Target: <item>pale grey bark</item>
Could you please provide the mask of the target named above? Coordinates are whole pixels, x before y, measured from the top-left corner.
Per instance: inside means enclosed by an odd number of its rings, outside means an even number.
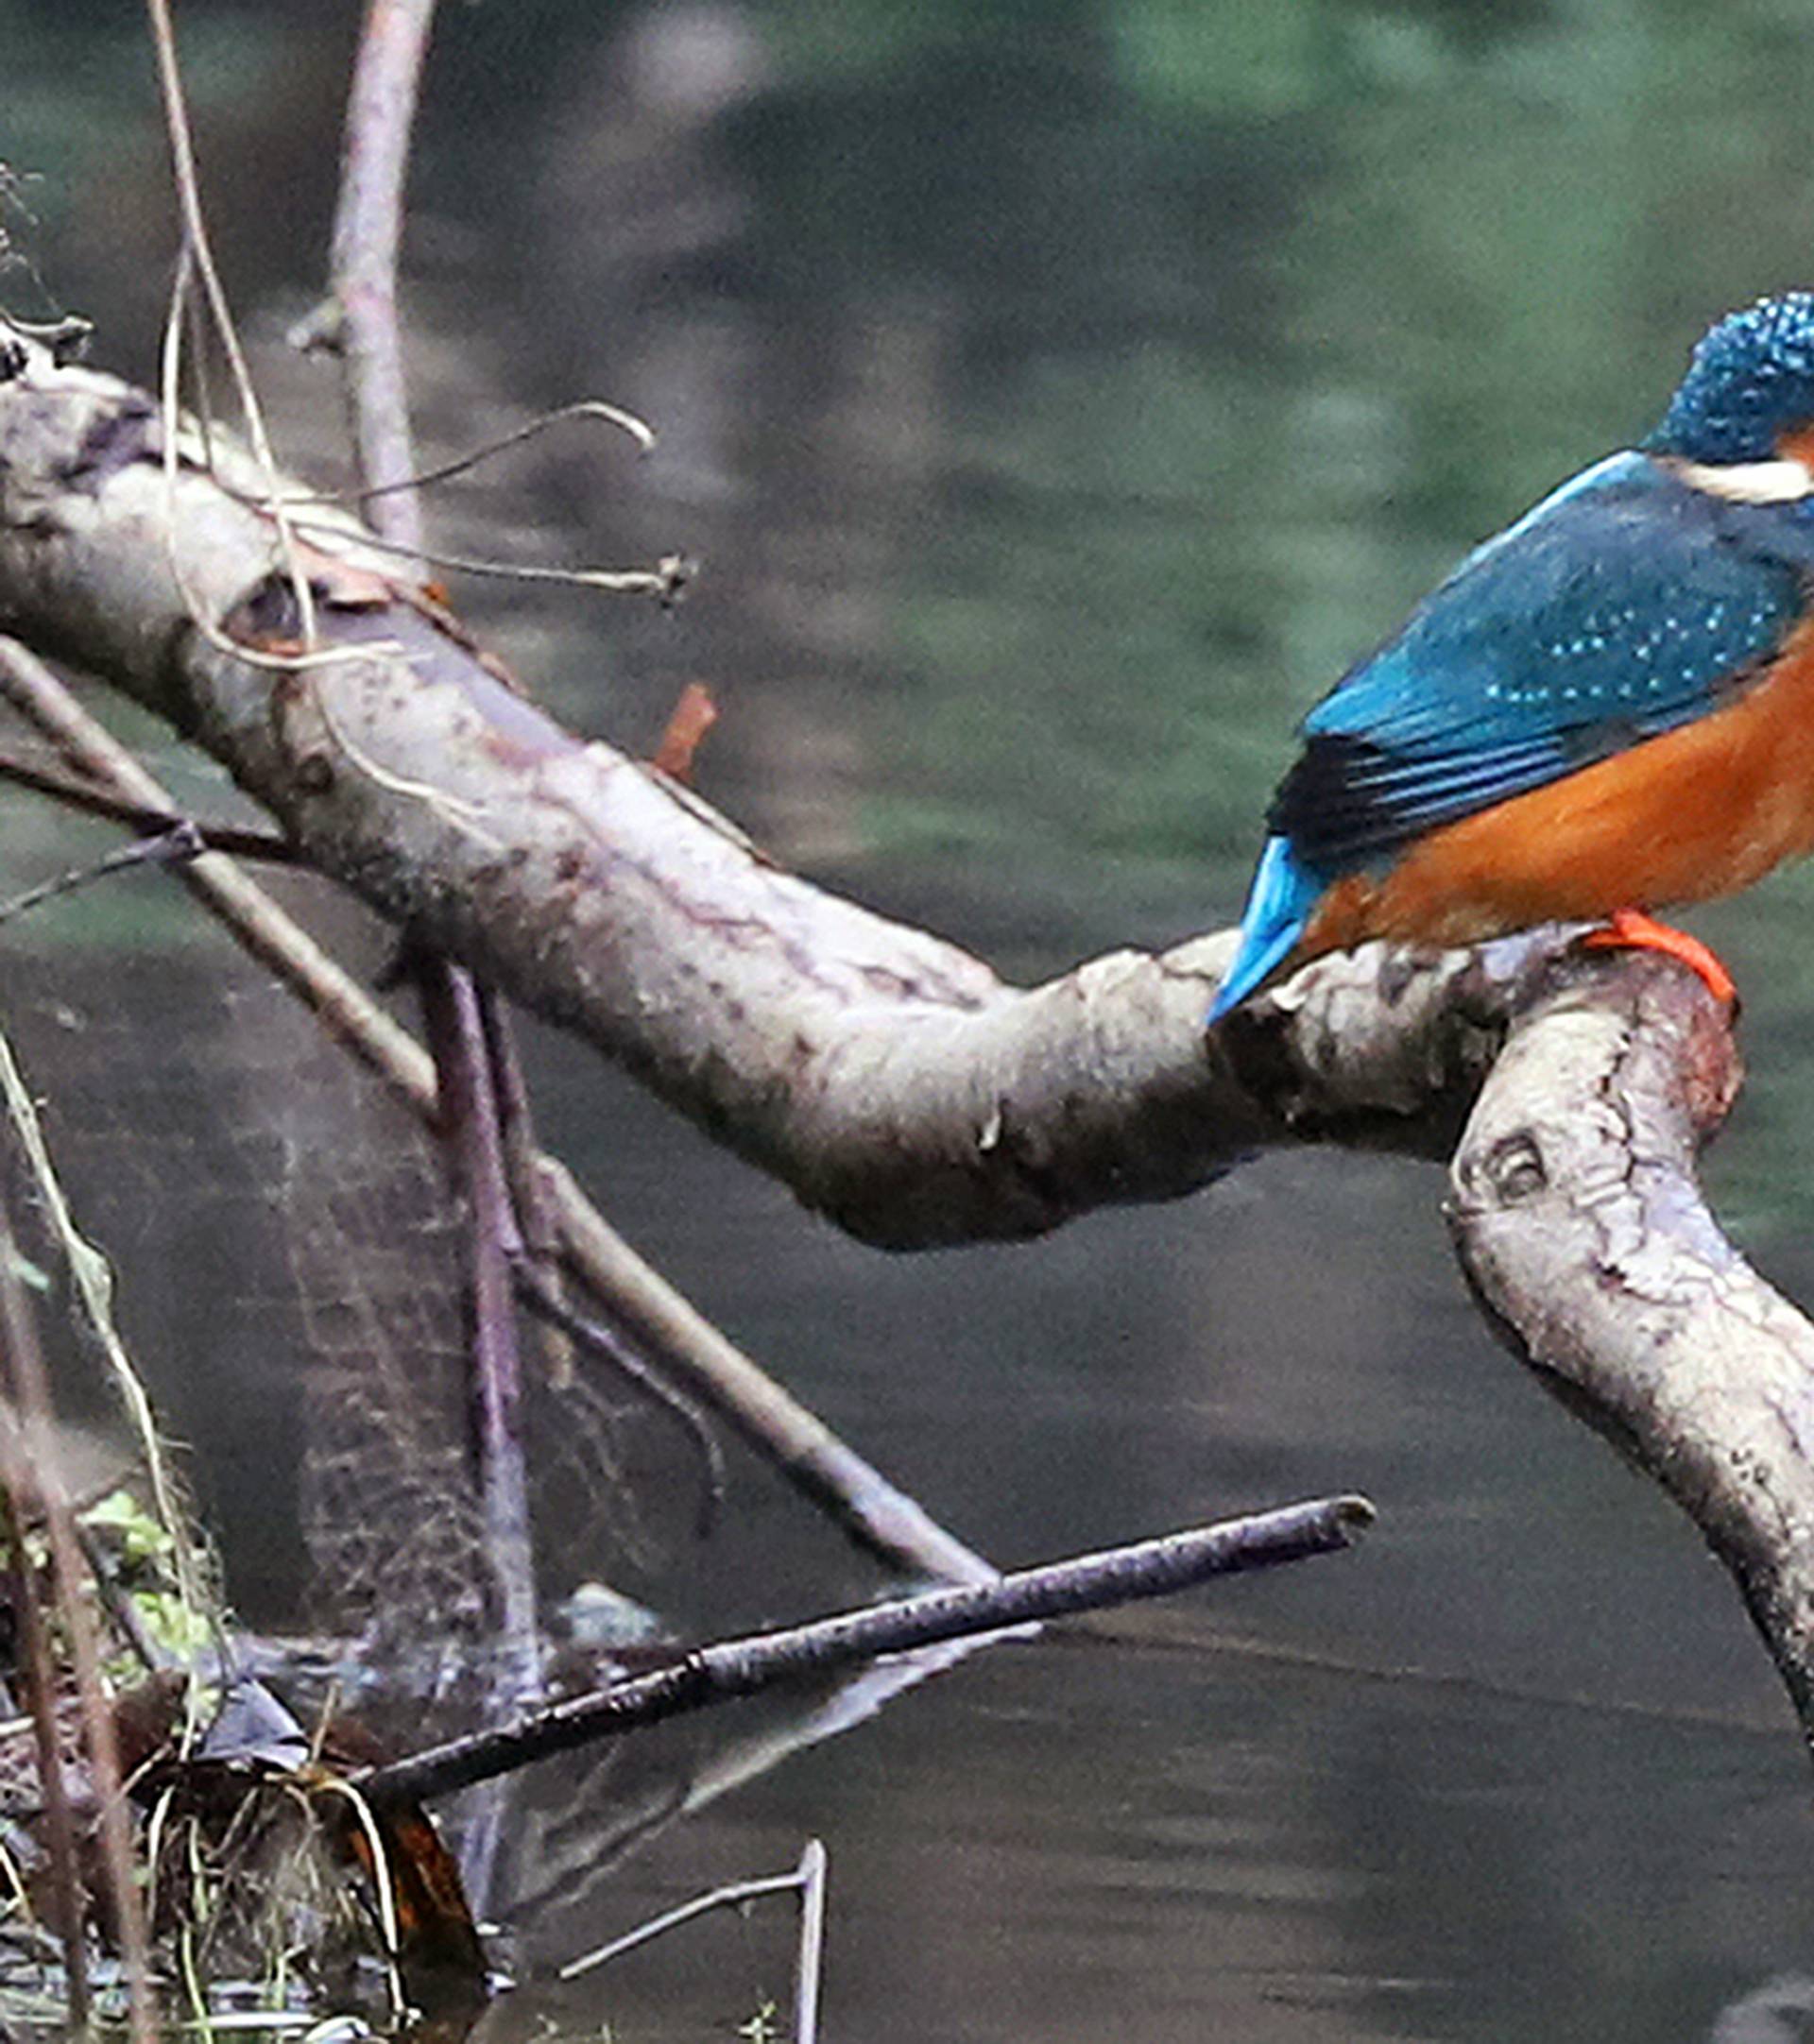
[[[1616,969],[1557,991],[1520,1015],[1484,1086],[1452,1166],[1451,1228],[1465,1269],[1500,1329],[1578,1411],[1609,1435],[1686,1510],[1735,1576],[1809,1730],[1814,1721],[1814,1326],[1753,1269],[1713,1221],[1694,1178],[1698,1147],[1722,1121],[1741,1078],[1728,1016],[1694,979],[1651,959],[1623,959]]]
[[[324,635],[351,656],[289,668],[299,622],[255,475],[234,470],[235,494],[188,458],[167,478],[155,407],[116,380],[55,365],[34,349],[0,388],[0,628],[100,673],[208,748],[288,829],[311,860],[422,939],[464,961],[540,1015],[576,1031],[852,1233],[898,1247],[1037,1233],[1104,1201],[1170,1197],[1203,1182],[1253,1146],[1339,1117],[1355,1139],[1429,1139],[1431,1079],[1475,1075],[1529,965],[1529,944],[1488,962],[1454,956],[1413,970],[1376,953],[1318,967],[1210,1048],[1203,1022],[1230,938],[1209,936],[1161,956],[1118,952],[1035,990],[1014,989],[960,948],[872,913],[779,869],[711,809],[644,765],[569,733],[521,695],[456,630],[393,581],[349,524],[311,533],[313,602]],[[223,633],[267,662],[250,665],[218,643]]]

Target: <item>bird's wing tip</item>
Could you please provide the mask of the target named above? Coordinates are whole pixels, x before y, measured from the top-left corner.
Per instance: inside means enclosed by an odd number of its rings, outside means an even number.
[[[1213,1025],[1252,994],[1287,959],[1302,936],[1311,910],[1326,886],[1324,878],[1301,863],[1288,837],[1275,835],[1267,841],[1255,874],[1243,917],[1240,947],[1216,994],[1206,1020]]]

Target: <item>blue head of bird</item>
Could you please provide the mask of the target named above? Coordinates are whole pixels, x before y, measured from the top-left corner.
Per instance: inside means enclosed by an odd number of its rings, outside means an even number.
[[[1797,498],[1807,495],[1809,456],[1814,455],[1814,292],[1799,291],[1757,302],[1720,320],[1703,338],[1661,423],[1643,444],[1644,451],[1687,464],[1699,470],[1763,470],[1766,465],[1795,462],[1805,472],[1799,490],[1789,471],[1772,480],[1759,471],[1749,479],[1753,486],[1733,491],[1741,496]]]

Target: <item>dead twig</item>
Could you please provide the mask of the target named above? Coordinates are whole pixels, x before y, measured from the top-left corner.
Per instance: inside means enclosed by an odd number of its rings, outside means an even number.
[[[702,1540],[710,1534],[725,1497],[727,1482],[723,1452],[696,1406],[662,1380],[621,1336],[601,1321],[577,1310],[565,1299],[549,1274],[526,1251],[512,1263],[518,1295],[530,1311],[618,1372],[642,1394],[670,1415],[684,1431],[702,1462],[703,1475],[695,1529]]]
[[[522,1254],[516,1273],[521,1292],[522,1269],[531,1269],[544,1280],[543,1294],[561,1307],[568,1303],[559,1257],[559,1237],[550,1207],[525,1077],[514,1030],[510,1029],[502,1002],[491,990],[480,987],[480,1001],[511,1201],[522,1240]],[[540,1361],[547,1383],[556,1390],[571,1390],[573,1380],[573,1341],[552,1317],[541,1320]],[[662,1386],[660,1393],[677,1397]]]
[[[577,1978],[615,1958],[715,1909],[743,1905],[770,1895],[798,1891],[802,1877],[797,1869],[782,1874],[723,1884],[652,1918],[623,1935],[565,1964],[557,1976],[564,1981]]]
[[[180,383],[180,335],[192,269],[199,275],[208,309],[228,361],[253,452],[269,489],[269,510],[307,642],[315,639],[313,602],[277,485],[278,470],[257,395],[207,230],[169,0],[146,0],[182,231],[182,247],[173,292],[165,346],[166,461],[174,466],[179,424],[175,395]]]
[[[479,579],[501,579],[524,584],[546,584],[619,595],[654,598],[670,608],[678,602],[697,573],[697,563],[682,553],[660,555],[653,568],[617,569],[512,561],[454,554],[415,543],[364,534],[361,542],[377,554],[402,556],[419,569],[427,566]],[[345,535],[345,525],[291,514],[295,531],[331,541]],[[378,498],[385,493],[374,491],[361,494]]]
[[[561,1162],[544,1154],[541,1165],[568,1269],[608,1305],[641,1351],[660,1358],[664,1375],[721,1419],[865,1550],[898,1570],[956,1583],[987,1583],[998,1578],[993,1565],[958,1539],[769,1376],[608,1225]]]
[[[491,1046],[508,1030],[501,1014],[487,1019],[476,979],[443,955],[423,955],[416,963],[440,1107],[437,1124],[464,1205],[471,1392],[484,1542],[502,1645],[495,1696],[520,1704],[541,1695],[541,1656],[523,1427],[522,1365],[510,1263],[522,1237],[511,1204]],[[434,14],[434,0],[370,0],[355,61],[331,256],[331,291],[358,467],[379,545],[401,554],[419,576],[424,552],[419,503],[408,481],[414,468],[396,294],[405,173],[418,86]],[[466,1873],[475,1897],[488,1890],[497,1832],[495,1811],[473,1828]]]
[[[522,424],[476,444],[461,455],[383,485],[339,492],[295,492],[286,497],[286,506],[299,509],[328,504],[365,504],[394,492],[423,490],[474,470],[484,463],[559,425],[578,419],[597,418],[628,434],[644,456],[658,444],[655,431],[638,416],[600,399],[582,399],[542,412]],[[327,346],[330,329],[337,315],[325,305],[296,324],[288,336],[291,346],[305,351]]]
[[[465,1210],[471,1384],[485,1549],[496,1593],[496,1616],[510,1672],[506,1679],[520,1702],[540,1692],[540,1676],[532,1536],[522,1435],[522,1379],[510,1270],[521,1242],[508,1197],[489,1059],[473,980],[439,958],[418,962],[426,1030],[440,1083],[442,1133]]]
[[[86,2022],[88,2003],[83,1893],[77,1869],[69,1785],[63,1763],[56,1714],[57,1688],[47,1627],[26,1556],[24,1515],[18,1503],[31,1484],[19,1428],[9,1418],[0,1425],[0,1533],[4,1534],[9,1557],[5,1575],[16,1620],[44,1814],[44,1846],[48,1865],[51,1910],[64,1962],[67,2009],[72,2026]],[[0,1241],[0,1256],[9,1268],[0,1274],[0,1311],[9,1321],[23,1305],[9,1238]]]
[[[1102,1606],[1165,1594],[1214,1576],[1288,1563],[1350,1547],[1376,1515],[1369,1502],[1354,1494],[1302,1503],[997,1577],[987,1584],[951,1587],[780,1630],[712,1644],[691,1651],[672,1666],[575,1697],[532,1716],[351,1777],[370,1797],[424,1799],[505,1774],[529,1763],[678,1714],[871,1660],[974,1635],[1008,1629]]]
[[[739,1907],[772,1894],[796,1893],[800,1897],[800,1925],[796,1965],[794,2018],[790,2034],[792,2044],[815,2044],[823,1950],[827,1853],[820,1839],[809,1838],[796,1869],[781,1875],[756,1878],[717,1887],[652,1919],[560,1967],[559,1979],[573,1980],[616,1957],[709,1912],[725,1907]]]
[[[0,1092],[13,1138],[30,1172],[36,1200],[69,1269],[87,1329],[105,1357],[112,1388],[130,1418],[144,1456],[157,1519],[170,1539],[180,1597],[187,1610],[199,1611],[206,1608],[200,1589],[203,1572],[193,1550],[175,1483],[157,1432],[149,1402],[114,1325],[111,1298],[111,1278],[101,1254],[79,1234],[51,1160],[36,1105],[4,1032],[0,1031]],[[0,690],[9,673],[6,655],[9,642],[0,639]],[[199,871],[199,862],[185,862],[175,870],[191,875]],[[163,792],[151,783],[152,793],[161,798]]]
[[[0,926],[29,911],[100,879],[142,866],[186,862],[201,855],[206,847],[195,826],[181,822],[154,837],[139,838],[80,867],[71,869],[0,903]]]
[[[414,468],[396,294],[407,160],[419,77],[433,21],[436,0],[369,0],[355,63],[346,126],[341,179],[330,257],[332,337],[343,358],[358,469],[373,508],[372,523],[382,537],[407,550],[420,548],[420,510],[409,483]]]
[[[796,1954],[792,2044],[816,2044],[824,1946],[828,1855],[821,1840],[809,1837],[796,1873],[800,1884],[800,1929]]]
[[[201,851],[214,851],[266,862],[293,865],[301,861],[293,843],[269,830],[224,825],[208,825],[170,810],[127,801],[69,775],[58,774],[0,752],[0,778],[88,814],[126,826],[146,836],[185,830],[193,834]]]

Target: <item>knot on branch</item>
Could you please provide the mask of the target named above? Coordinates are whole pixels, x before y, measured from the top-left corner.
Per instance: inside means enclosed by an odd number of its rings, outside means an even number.
[[[1481,1090],[1451,1165],[1450,1222],[1471,1276],[1477,1278],[1499,1230],[1532,1235],[1518,1253],[1563,1255],[1570,1239],[1608,1281],[1626,1282],[1700,1205],[1692,1172],[1697,1150],[1723,1124],[1743,1081],[1729,1011],[1691,976],[1649,955],[1625,953],[1588,962],[1535,997],[1513,1017],[1503,1048]]]
[[[1497,1143],[1481,1162],[1479,1173],[1501,1206],[1520,1204],[1547,1188],[1549,1179],[1539,1142],[1532,1131],[1519,1131]]]

